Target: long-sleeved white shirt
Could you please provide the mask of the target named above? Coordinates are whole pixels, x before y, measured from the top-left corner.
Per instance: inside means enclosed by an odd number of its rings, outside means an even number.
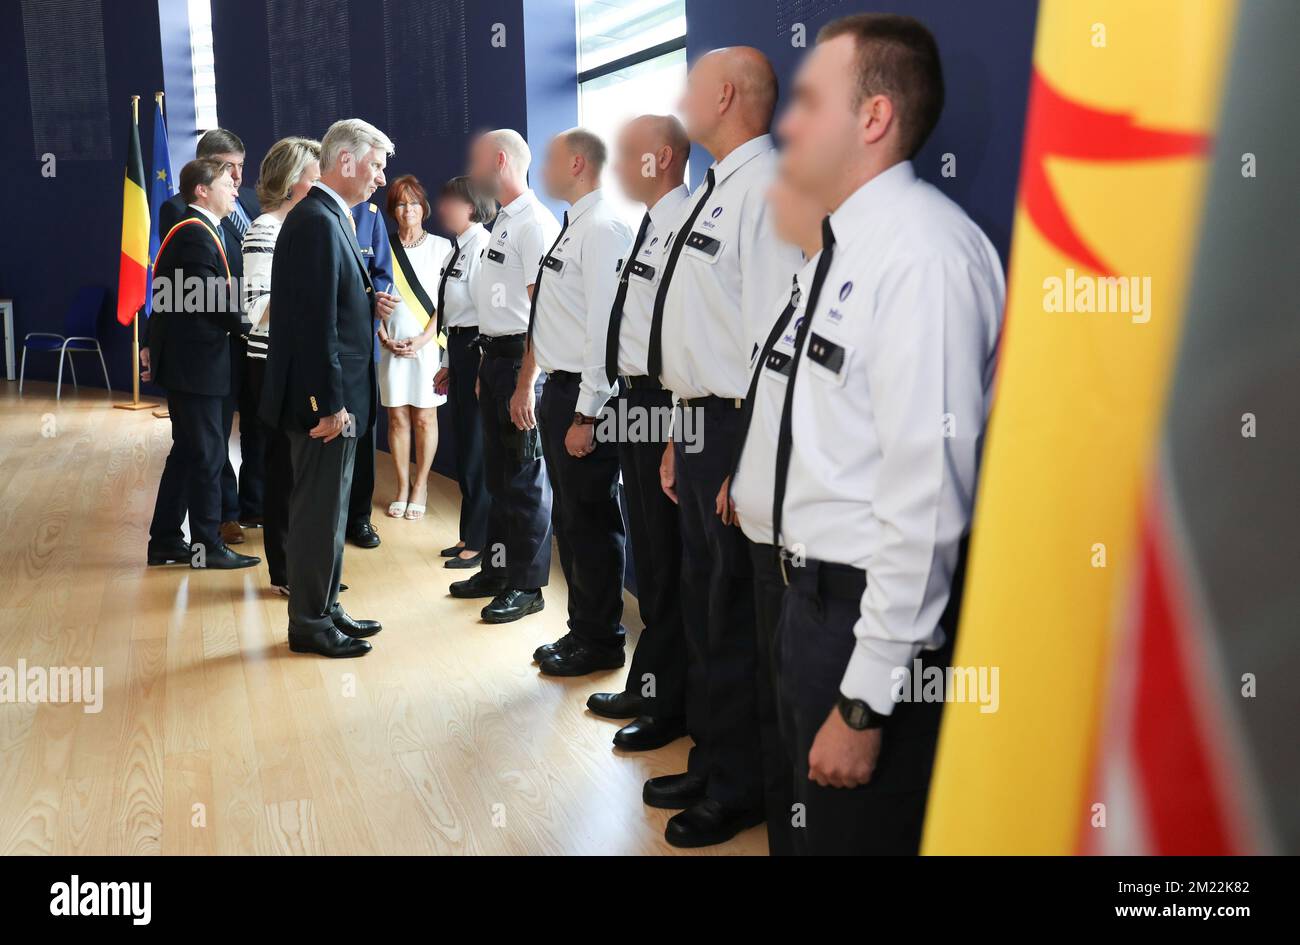
[[[741,399],[747,392],[750,375],[748,367],[753,344],[764,340],[771,325],[773,300],[788,292],[792,275],[803,265],[799,248],[778,239],[773,229],[766,195],[777,172],[777,154],[770,135],[761,135],[738,147],[712,167],[716,186],[698,215],[680,255],[666,293],[662,330],[662,381],[676,396],[689,398],[711,395]],[[704,183],[682,212],[682,222],[703,194]]]
[[[577,200],[568,211],[568,228],[544,261],[540,284],[535,286],[536,312],[532,342],[536,364],[543,372],[564,371],[582,374],[576,410],[591,417],[600,413],[612,392],[606,375],[605,356],[609,318],[621,269],[631,248],[633,236],[628,226],[617,216],[599,188]]]
[[[492,337],[524,333],[528,327],[530,300],[527,289],[535,283],[542,258],[558,234],[561,225],[530,189],[500,209],[481,258],[482,266],[473,290],[481,334]]]
[[[858,642],[844,670],[840,691],[886,715],[893,711],[891,671],[909,664],[921,649],[937,649],[945,640],[938,622],[948,602],[960,540],[968,530],[975,496],[978,461],[990,403],[996,352],[1005,300],[1005,280],[995,249],[964,211],[930,184],[917,179],[910,162],[899,163],[865,184],[830,215],[836,246],[796,374],[792,411],[792,451],[783,511],[781,545],[810,559],[848,564],[865,570],[867,582],[854,632]]]

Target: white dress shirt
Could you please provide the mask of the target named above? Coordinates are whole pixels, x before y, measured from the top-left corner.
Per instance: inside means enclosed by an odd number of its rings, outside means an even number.
[[[960,539],[968,530],[975,494],[978,459],[988,410],[1005,297],[1004,275],[995,249],[962,209],[931,185],[916,178],[910,162],[903,162],[870,180],[830,216],[836,244],[796,376],[792,413],[792,449],[783,514],[782,545],[811,559],[853,565],[866,571],[867,583],[854,631],[858,641],[840,684],[844,695],[866,701],[877,713],[892,713],[893,668],[907,667],[921,649],[937,649],[945,640],[938,622],[949,599]]]
[[[481,335],[497,337],[527,332],[530,309],[528,287],[534,284],[542,258],[559,233],[559,223],[530,188],[501,209],[484,249],[479,277],[473,288]]]
[[[742,145],[713,165],[716,186],[693,224],[691,237],[680,253],[666,296],[662,328],[662,382],[678,396],[688,398],[715,395],[728,398],[744,398],[750,378],[748,366],[753,344],[764,341],[771,325],[773,299],[787,298],[791,279],[802,264],[801,251],[774,235],[766,194],[776,174],[778,157],[770,135],[762,135]],[[695,197],[683,211],[683,221],[700,197]]]
[[[532,342],[536,364],[543,372],[564,371],[582,374],[576,411],[589,416],[598,416],[612,394],[606,374],[605,353],[610,312],[617,288],[621,267],[631,249],[634,234],[618,216],[598,188],[575,202],[568,212],[568,226],[558,244],[545,259],[543,276],[536,290],[537,302]]]
[[[639,377],[647,374],[648,346],[655,298],[662,277],[664,260],[675,236],[689,198],[689,188],[684,183],[665,194],[649,209],[650,223],[637,258],[631,261],[627,288],[619,330],[618,375],[626,377]]]
[[[798,287],[795,307],[781,336],[773,346],[770,355],[759,369],[763,372],[755,392],[749,426],[731,491],[743,532],[752,542],[771,545],[773,541],[772,518],[777,438],[797,331],[804,317],[808,292],[820,253],[807,262],[796,278]],[[775,310],[778,318],[792,299],[789,289]],[[755,346],[751,364],[751,378],[762,344],[762,340]]]
[[[480,223],[473,223],[456,238],[457,247],[456,258],[452,259],[449,251],[440,266],[439,273],[440,280],[449,265],[452,270],[447,274],[444,292],[442,322],[443,328],[461,328],[478,326],[478,317],[473,291],[482,263],[481,255],[489,236],[487,229]],[[435,306],[437,288],[435,284]]]

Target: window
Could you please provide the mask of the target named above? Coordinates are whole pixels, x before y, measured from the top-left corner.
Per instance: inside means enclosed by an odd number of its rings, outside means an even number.
[[[685,0],[577,0],[579,111],[579,123],[599,135],[612,150],[622,123],[640,114],[673,114],[684,87],[687,73]],[[631,226],[637,227],[644,209],[621,196],[617,187],[608,188],[607,196]]]
[[[210,0],[188,0],[188,12],[190,31],[196,130],[200,133],[218,127],[211,7]]]

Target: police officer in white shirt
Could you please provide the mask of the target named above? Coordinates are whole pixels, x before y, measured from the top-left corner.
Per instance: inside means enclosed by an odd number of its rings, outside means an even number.
[[[665,838],[673,845],[691,847],[720,843],[764,819],[757,699],[757,650],[751,568],[745,538],[738,530],[722,524],[715,512],[716,493],[733,466],[753,344],[763,341],[770,327],[772,301],[788,290],[801,253],[773,233],[765,195],[776,173],[777,155],[768,131],[777,96],[777,79],[765,55],[750,47],[734,47],[705,54],[692,67],[681,106],[690,138],[716,157],[700,190],[691,197],[668,254],[654,306],[647,356],[647,374],[659,377],[681,402],[673,444],[663,453],[660,483],[681,507],[683,608],[689,657],[688,714],[696,744],[685,774],[650,779],[642,794],[649,805],[684,810],[669,820]]]
[[[436,209],[444,230],[453,234],[452,247],[441,267],[435,302],[438,331],[447,334],[447,361],[434,380],[435,389],[448,395],[452,416],[457,478],[461,495],[458,543],[442,550],[441,555],[449,559],[443,567],[462,570],[479,566],[485,545],[490,502],[484,477],[483,440],[476,387],[480,358],[476,340],[479,330],[477,309],[473,293],[489,234],[484,225],[495,217],[495,202],[476,192],[467,176],[457,176],[443,184]]]
[[[542,261],[533,287],[530,350],[537,368],[548,376],[537,412],[547,467],[553,491],[553,525],[568,589],[568,633],[538,654],[542,674],[571,677],[624,665],[624,629],[621,624],[626,535],[618,495],[619,466],[616,442],[596,439],[594,432],[613,390],[605,371],[605,343],[609,316],[623,263],[632,245],[632,233],[605,199],[600,180],[608,155],[601,139],[586,129],[575,128],[555,136],[548,148],[542,176],[549,194],[569,204],[559,235]]]
[[[586,705],[595,714],[614,719],[634,719],[614,734],[614,744],[625,751],[656,749],[686,734],[686,655],[680,592],[681,541],[678,508],[660,488],[659,465],[670,430],[673,397],[658,378],[647,375],[647,352],[653,308],[666,253],[690,193],[683,179],[691,145],[684,128],[674,116],[645,115],[631,121],[620,131],[613,168],[625,195],[646,207],[611,310],[603,357],[607,380],[618,383],[618,444],[639,613],[643,622],[624,691],[593,693]]]
[[[806,262],[783,297],[773,307],[778,313],[765,341],[755,346],[750,365],[751,376],[736,472],[723,486],[717,497],[717,510],[724,523],[739,525],[748,540],[754,578],[755,611],[759,645],[759,716],[762,739],[765,807],[770,855],[791,855],[795,852],[792,827],[794,798],[790,762],[780,737],[775,653],[777,624],[786,587],[772,538],[771,510],[775,449],[786,378],[790,369],[795,335],[804,317],[807,298],[821,246],[821,230],[825,208],[779,177],[769,193],[774,228],[781,238],[801,248]],[[739,519],[734,510],[738,504],[745,508],[745,516]]]
[[[533,408],[544,383],[526,349],[532,289],[543,257],[559,232],[559,223],[526,184],[531,155],[524,138],[511,129],[484,132],[471,144],[469,175],[476,189],[502,204],[481,258],[482,268],[473,287],[480,332],[479,406],[483,430],[485,475],[491,500],[485,552],[480,571],[468,580],[453,583],[448,590],[456,598],[493,597],[480,615],[488,623],[506,623],[543,609],[542,588],[549,580],[552,496]]]
[[[796,792],[805,820],[794,832],[797,850],[818,855],[917,852],[942,702],[912,699],[912,677],[950,663],[960,593],[964,538],[968,531],[1005,297],[1003,270],[990,241],[955,203],[915,175],[911,161],[938,121],[944,98],[938,49],[928,30],[913,18],[864,13],[829,23],[800,69],[791,106],[781,123],[784,174],[830,209],[802,326],[797,333],[778,431],[773,479],[772,530],[789,583],[779,623],[780,704]]]

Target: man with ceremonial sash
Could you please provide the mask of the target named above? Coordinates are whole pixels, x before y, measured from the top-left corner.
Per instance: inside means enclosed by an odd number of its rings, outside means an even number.
[[[227,453],[222,401],[231,393],[230,336],[239,332],[241,311],[220,232],[220,221],[230,213],[237,192],[229,171],[220,161],[198,158],[181,169],[181,192],[190,209],[163,239],[155,265],[153,315],[148,324],[148,345],[140,352],[145,381],[153,377],[167,390],[173,442],[161,479],[150,531],[147,564],[158,565],[188,560],[192,568],[234,569],[256,565],[260,558],[234,553],[221,538],[221,476]],[[191,543],[186,544],[181,529],[185,509],[189,511]]]

